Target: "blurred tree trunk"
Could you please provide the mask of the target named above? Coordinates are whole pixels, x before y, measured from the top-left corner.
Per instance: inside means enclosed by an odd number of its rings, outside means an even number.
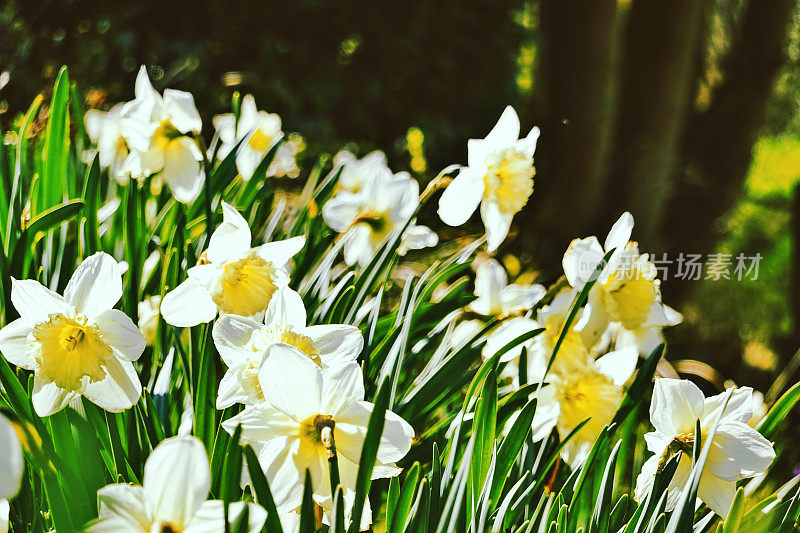
[[[540,20],[541,36],[535,110],[542,132],[536,159],[537,173],[537,197],[531,200],[532,207],[520,215],[520,224],[528,225],[547,238],[538,241],[536,245],[546,245],[551,249],[537,249],[537,255],[554,259],[572,237],[590,231],[596,214],[602,206],[598,200],[605,186],[605,170],[612,127],[613,105],[613,74],[616,39],[615,24],[618,0],[540,0]]]
[[[557,273],[560,256],[571,238],[595,234],[602,237],[619,213],[628,209],[636,215],[635,239],[643,241],[645,250],[667,253],[672,260],[680,253],[711,253],[722,234],[720,222],[739,196],[750,163],[752,147],[758,133],[777,73],[784,62],[784,42],[797,0],[750,0],[741,7],[729,5],[740,13],[729,38],[731,44],[718,70],[722,80],[710,94],[707,107],[698,111],[693,104],[706,68],[707,41],[711,38],[710,10],[727,7],[711,0],[631,0],[626,11],[617,8],[617,0],[539,0],[540,41],[534,107],[536,121],[543,131],[536,155],[537,176],[535,197],[516,219],[524,234],[536,236],[518,244],[524,251],[535,252],[545,277]],[[665,299],[678,306],[691,284],[670,279]]]
[[[611,164],[611,174],[614,185],[607,190],[605,205],[610,207],[602,226],[609,227],[619,213],[631,209],[636,219],[636,239],[647,243],[649,249],[658,249],[665,204],[672,189],[674,175],[679,156],[682,134],[691,107],[704,50],[706,17],[709,0],[637,0],[632,4],[626,25],[621,76],[617,130]]]
[[[795,9],[796,0],[779,0],[763,1],[751,0],[745,8],[735,38],[723,65],[724,80],[713,94],[710,105],[706,110],[694,112],[688,119],[683,145],[683,164],[676,178],[676,189],[669,202],[662,230],[665,240],[665,249],[671,258],[682,252],[707,254],[713,250],[723,232],[720,220],[731,208],[740,194],[750,164],[752,147],[757,137],[776,76],[785,60],[785,37]],[[687,283],[669,283],[669,301],[676,301],[685,296],[691,285]]]

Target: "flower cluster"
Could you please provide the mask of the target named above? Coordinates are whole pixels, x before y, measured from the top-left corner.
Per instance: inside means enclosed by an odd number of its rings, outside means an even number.
[[[231,113],[214,117],[215,136],[206,150],[200,117],[190,93],[168,89],[158,94],[142,66],[136,81],[135,100],[86,115],[87,133],[96,144],[99,164],[120,187],[129,187],[124,234],[88,223],[81,225],[78,251],[52,262],[53,242],[47,242],[40,258],[27,240],[15,247],[6,297],[19,317],[0,328],[1,407],[14,413],[0,418],[0,526],[9,527],[9,501],[22,487],[23,457],[38,470],[59,530],[176,532],[299,530],[301,522],[316,530],[366,529],[383,518],[371,506],[387,501],[387,530],[451,530],[463,522],[470,530],[503,529],[511,502],[536,497],[517,508],[551,507],[543,480],[556,483],[560,457],[575,476],[626,414],[626,400],[641,402],[655,371],[663,328],[681,323],[681,315],[663,303],[657,267],[632,239],[633,215],[624,212],[601,243],[595,236],[573,240],[562,257],[563,275],[545,287],[529,275],[511,280],[504,264],[493,256],[532,194],[537,127],[520,140],[520,118],[509,106],[486,138],[468,140],[467,166],[451,165],[432,180],[424,193],[410,173],[390,171],[385,154],[339,152],[328,178],[305,189],[298,209],[268,211],[269,176],[297,176],[298,142],[286,142],[279,116],[258,110],[252,95],[242,98]],[[639,473],[634,496],[644,514],[656,489],[662,512],[673,512],[696,479],[698,497],[723,518],[734,507],[737,481],[765,473],[776,457],[772,443],[754,427],[754,392],[745,386],[708,398],[689,380],[656,378],[649,416],[655,430],[642,436],[651,455]],[[438,234],[416,222],[422,208],[440,187],[438,214],[448,226],[464,225],[478,208],[487,234],[448,258],[437,256],[424,275],[406,275],[401,290],[393,290],[395,266],[406,251],[438,246]],[[76,478],[80,456],[86,460],[87,491],[97,499],[97,513],[86,516],[85,501],[70,519],[63,487]],[[140,217],[132,208],[148,192],[128,181],[152,179],[149,199],[157,214]],[[370,480],[389,479],[387,497],[369,502]],[[537,530],[582,530],[562,506],[560,522]],[[430,475],[421,475],[419,462],[408,469],[401,488],[399,475],[412,458],[433,464]],[[677,467],[665,488],[656,483],[668,463]],[[583,487],[565,482],[575,502]],[[699,463],[695,443],[705,443],[704,463]],[[151,187],[163,180],[172,198]],[[116,185],[102,189],[118,204]],[[648,359],[631,385],[642,355]]]

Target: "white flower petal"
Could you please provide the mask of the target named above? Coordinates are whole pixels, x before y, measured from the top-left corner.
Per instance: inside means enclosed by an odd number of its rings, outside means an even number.
[[[320,477],[320,468],[317,455],[306,447],[301,448],[299,439],[280,438],[268,441],[259,453],[259,462],[268,482],[278,509],[295,508],[299,507],[302,501],[304,486],[305,468],[308,467],[312,472],[312,480],[315,474],[318,481]]]
[[[482,174],[477,170],[469,168],[462,168],[457,176],[445,189],[439,201],[438,213],[443,222],[451,226],[459,226],[465,223],[473,214],[481,201],[485,188]]]
[[[224,314],[213,325],[212,336],[217,350],[227,366],[232,368],[242,363],[246,358],[250,350],[245,348],[255,331],[259,330],[263,326],[251,318],[234,315]]]
[[[507,276],[504,268],[495,259],[489,259],[479,265],[476,271],[475,284],[475,289],[474,294],[479,298],[470,304],[470,308],[477,313],[485,315],[490,315],[500,311],[500,293],[507,285]]]
[[[283,268],[305,245],[305,236],[298,236],[289,239],[271,242],[261,245],[255,249],[256,253],[262,258],[278,268]]]
[[[335,436],[337,449],[351,461],[356,463],[360,460],[361,449],[366,432],[369,418],[374,407],[372,403],[360,401],[351,404],[336,417]],[[409,451],[414,435],[414,429],[398,415],[391,411],[387,411],[383,434],[380,440],[377,461],[381,463],[393,463],[403,458]]]
[[[9,499],[16,495],[19,490],[23,468],[23,459],[21,445],[16,432],[10,422],[4,416],[0,415],[0,498],[5,499]]]
[[[518,140],[520,129],[520,124],[518,115],[512,106],[507,106],[504,110],[494,127],[484,139],[484,142],[494,150],[512,147]]]
[[[173,290],[165,295],[161,304],[161,313],[167,323],[180,327],[191,327],[203,323],[212,321],[217,315],[217,306],[206,289],[190,277]]]
[[[131,362],[121,360],[112,356],[105,364],[106,376],[102,381],[87,384],[83,395],[97,405],[110,412],[121,412],[129,408],[139,400],[142,388],[137,374]]]
[[[120,310],[112,309],[109,309],[96,316],[96,321],[99,326],[103,336],[104,341],[116,350],[117,355],[127,361],[134,361],[138,359],[143,352],[146,345],[146,340],[139,329],[127,315]]]
[[[334,324],[336,325],[323,325],[311,326],[304,329],[303,333],[312,339],[314,347],[319,353],[323,364],[328,367],[345,364],[355,360],[360,354],[363,348],[364,342],[361,332],[357,327],[346,325]]]
[[[145,525],[134,523],[124,518],[116,516],[111,516],[106,518],[101,518],[90,523],[85,530],[88,533],[140,533],[148,529],[143,529],[145,526],[149,528],[149,524]]]
[[[727,517],[736,492],[736,482],[721,480],[708,472],[704,471],[698,487],[698,497],[713,511],[722,517]]]
[[[199,195],[205,180],[205,174],[201,165],[202,155],[195,141],[188,137],[178,137],[170,142],[164,150],[164,160],[163,177],[177,201],[187,204],[193,202]]]
[[[312,416],[320,413],[323,378],[321,368],[305,354],[296,348],[282,343],[276,343],[267,348],[259,373],[259,382],[267,402],[296,421],[301,422]]]
[[[36,364],[35,357],[27,352],[28,343],[27,338],[31,328],[27,320],[20,318],[7,324],[4,328],[0,329],[0,351],[7,360],[15,365],[29,370],[33,370]]]
[[[629,243],[634,223],[633,217],[629,212],[625,212],[614,224],[608,234],[604,244],[605,251],[608,251],[614,248],[622,249]]]
[[[417,250],[438,245],[438,235],[427,226],[416,225],[413,221],[404,233],[398,250],[399,255],[404,255],[410,250]]]
[[[511,313],[530,309],[543,298],[546,293],[545,287],[539,284],[528,286],[524,286],[515,284],[511,284],[503,288],[500,292],[499,297],[501,307],[504,313]]]
[[[323,207],[322,212],[323,219],[328,226],[340,233],[346,232],[358,215],[364,203],[363,196],[346,191],[342,191],[326,202]]]
[[[715,434],[713,445],[709,452],[705,469],[709,473],[721,479],[733,482],[765,472],[776,456],[772,444],[757,431],[743,422],[732,421],[719,425]]]
[[[573,288],[580,289],[589,280],[599,264],[603,259],[603,251],[596,237],[589,237],[584,239],[576,239],[571,242],[562,259],[562,264],[567,280]]]
[[[347,364],[335,367],[330,367],[323,370],[323,381],[321,410],[320,414],[328,414],[333,415],[335,420],[338,413],[347,408],[350,404],[362,401],[365,393],[361,368],[355,361]]]
[[[266,154],[252,149],[247,144],[246,140],[241,146],[239,152],[236,157],[236,166],[239,173],[244,181],[251,179],[256,169]]]
[[[34,376],[34,386],[31,397],[32,403],[37,414],[41,417],[48,416],[60,411],[66,407],[69,403],[80,394],[74,391],[68,391],[59,387],[54,383],[46,381],[38,376]]]
[[[12,284],[11,301],[18,313],[31,325],[48,321],[50,314],[62,313],[67,314],[70,310],[70,306],[62,296],[48,289],[35,280],[17,280],[12,277]]]
[[[236,427],[241,424],[242,428],[242,441],[256,443],[264,443],[279,437],[296,437],[299,429],[299,423],[277,409],[266,403],[262,403],[247,407],[240,413],[222,423],[223,428],[232,435]]]
[[[182,528],[187,525],[206,499],[210,486],[210,470],[208,458],[202,442],[198,438],[178,436],[167,439],[157,446],[150,455],[145,465],[143,486],[148,514],[155,520],[162,520]]]
[[[487,252],[491,253],[495,251],[505,239],[508,233],[513,218],[513,214],[505,213],[500,210],[499,206],[496,202],[488,201],[481,202],[481,216],[485,226],[487,239]]]
[[[143,100],[160,100],[160,97],[151,84],[145,65],[141,65],[135,82],[135,98]]]
[[[124,519],[127,524],[137,524],[143,529],[150,526],[145,506],[144,491],[143,487],[124,483],[108,485],[98,490],[97,495],[99,514],[100,518],[109,518]]]
[[[693,433],[695,428],[695,421],[703,416],[704,397],[702,391],[690,381],[666,378],[658,378],[655,382],[650,411],[650,421],[658,431],[670,435],[677,435],[681,433]]]
[[[202,130],[202,122],[198,111],[195,105],[193,95],[188,92],[165,88],[163,98],[164,105],[170,116],[170,122],[182,133],[186,134],[191,132],[198,133]]]
[[[278,289],[271,298],[266,311],[264,320],[265,324],[278,324],[285,327],[290,327],[294,329],[304,328],[306,324],[306,310],[301,296],[294,290],[286,286]]]
[[[725,406],[724,414],[720,422],[737,421],[746,423],[752,416],[753,412],[753,404],[752,399],[753,393],[753,389],[749,387],[743,387],[734,390],[730,395],[730,398],[725,405],[729,391],[724,392],[714,396],[705,399],[704,406],[704,418],[710,420],[715,420],[720,409]]]
[[[237,403],[247,403],[250,398],[250,394],[244,389],[239,378],[240,369],[236,368],[229,368],[220,381],[216,402],[216,407],[219,411],[225,409]]]
[[[537,144],[538,139],[540,135],[540,131],[538,127],[533,127],[525,138],[519,140],[516,144],[516,149],[522,153],[528,158],[533,158]]]
[[[555,396],[555,388],[551,385],[545,385],[539,392],[537,396],[538,401],[532,422],[532,438],[535,443],[547,437],[556,425],[560,414],[560,405]]]
[[[222,202],[223,222],[212,234],[206,253],[209,260],[213,263],[222,263],[228,260],[239,258],[250,250],[251,240],[251,233],[247,222],[235,208],[226,202]]]
[[[203,503],[197,512],[183,531],[183,533],[218,533],[225,530],[224,502],[220,500],[210,500]],[[260,531],[266,520],[266,511],[260,506],[254,503],[234,502],[229,504],[228,513],[228,524],[234,524],[244,510],[246,504],[248,508],[248,532],[255,533]]]
[[[118,264],[113,257],[103,252],[98,252],[84,260],[74,272],[64,291],[64,299],[88,317],[94,317],[106,310],[113,308],[122,296],[122,273]]]
[[[616,385],[623,386],[634,373],[639,354],[637,349],[633,347],[627,347],[614,351],[610,352],[596,360],[596,364],[600,372],[611,378],[612,382]]]

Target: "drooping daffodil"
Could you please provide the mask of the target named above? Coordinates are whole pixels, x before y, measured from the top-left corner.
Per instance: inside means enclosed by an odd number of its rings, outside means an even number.
[[[406,222],[414,213],[419,203],[419,184],[407,172],[401,172],[393,175],[389,172],[378,172],[365,181],[357,193],[342,189],[324,204],[322,212],[323,218],[330,227],[341,234],[344,241],[344,252],[345,262],[349,265],[359,264],[366,267],[378,249],[388,238],[401,230]],[[405,241],[405,250],[416,248],[433,241],[430,230],[422,226],[414,226],[413,233]]]
[[[561,453],[562,458],[574,468],[584,461],[595,441],[605,426],[611,422],[623,400],[623,386],[633,374],[638,357],[638,351],[633,348],[625,348],[602,356],[595,360],[587,355],[581,360],[574,358],[562,364],[558,371],[549,373],[544,380],[548,383],[537,393],[538,404],[532,424],[534,442],[546,438],[552,429],[556,429],[562,440],[583,422],[587,421],[567,443]]]
[[[216,116],[212,122],[217,130],[221,144],[217,157],[224,158],[235,148],[237,143],[241,142],[236,155],[236,167],[243,180],[249,180],[258,166],[266,155],[283,137],[280,117],[276,114],[258,110],[253,96],[248,94],[242,99],[240,115],[237,123],[235,115],[231,113]]]
[[[123,169],[136,179],[143,179],[151,175],[166,182],[176,200],[183,203],[191,203],[197,198],[205,181],[205,172],[202,165],[203,155],[193,135],[201,132],[202,123],[191,93],[167,88],[162,96],[154,89],[147,74],[146,68],[142,66],[137,77],[135,88],[135,100],[126,103],[121,112],[123,119],[123,134],[130,151]]]
[[[228,368],[220,383],[216,404],[217,409],[224,409],[236,403],[254,405],[264,400],[258,377],[265,350],[272,344],[283,343],[293,346],[322,368],[345,364],[356,360],[363,347],[363,338],[359,329],[348,324],[306,326],[306,312],[300,295],[287,286],[276,291],[267,308],[264,324],[249,318],[233,315],[222,315],[214,324],[213,339],[219,353]]]
[[[209,460],[202,442],[197,438],[189,436],[176,436],[164,440],[152,451],[145,464],[142,486],[123,483],[107,485],[98,491],[99,518],[88,525],[86,530],[91,533],[175,532],[190,533],[220,532],[225,530],[225,514],[223,500],[207,500],[211,482]],[[228,524],[234,524],[247,505],[248,511],[248,530],[252,533],[260,531],[266,519],[266,510],[254,503],[235,502],[230,504],[228,511]]]
[[[132,363],[139,358],[145,348],[145,339],[131,319],[121,311],[112,308],[122,296],[122,268],[109,254],[98,252],[81,263],[69,281],[62,296],[48,289],[35,280],[12,280],[11,302],[22,317],[0,329],[0,350],[9,362],[34,372],[32,403],[38,415],[47,416],[59,411],[80,395],[110,412],[121,412],[137,402],[141,394],[141,384]]]
[[[305,238],[301,236],[251,247],[251,233],[246,221],[234,207],[222,202],[223,222],[214,232],[199,264],[188,269],[188,278],[173,290],[165,295],[161,303],[161,313],[167,323],[181,327],[190,327],[213,320],[218,312],[253,317],[260,320],[276,290],[288,283],[287,263],[305,245]]]
[[[572,241],[564,255],[562,262],[566,278],[572,287],[579,291],[590,280],[608,252],[614,250],[607,263],[601,269],[591,290],[580,321],[576,324],[576,328],[592,341],[588,343],[594,345],[611,322],[619,322],[622,327],[630,331],[636,331],[645,328],[660,328],[674,323],[667,314],[661,301],[660,282],[657,278],[657,269],[646,254],[640,254],[637,243],[629,241],[634,223],[632,215],[626,212],[614,223],[602,247],[595,236]]]
[[[502,375],[512,378],[513,387],[519,386],[519,358],[524,347],[528,354],[525,372],[529,383],[541,379],[564,327],[576,294],[573,289],[562,289],[549,304],[543,305],[537,312],[536,317],[518,316],[505,321],[489,334],[483,352],[483,357],[487,359],[495,354],[508,343],[527,333],[542,329],[539,334],[506,352],[501,361],[507,363]],[[588,349],[581,334],[572,325],[565,334],[550,370],[556,371],[565,365],[572,365],[576,361],[581,362],[587,357]]]
[[[489,258],[480,263],[476,270],[475,287],[474,293],[478,298],[470,303],[469,307],[473,312],[486,316],[509,316],[519,312],[531,309],[545,294],[546,290],[542,285],[536,284],[532,285],[508,284],[506,271],[500,263],[493,259]]]
[[[448,225],[459,226],[465,223],[479,206],[487,237],[488,251],[494,252],[507,236],[513,216],[522,210],[532,193],[534,172],[533,158],[540,129],[534,127],[524,138],[520,139],[520,121],[514,109],[508,105],[496,125],[484,139],[469,139],[468,144],[468,166],[462,167],[453,181],[449,184],[440,198],[438,211],[441,218]]]
[[[767,469],[776,456],[772,444],[757,431],[747,424],[753,413],[752,388],[745,387],[707,398],[695,384],[687,380],[660,378],[656,380],[650,408],[650,421],[656,430],[645,435],[648,450],[654,453],[644,464],[637,480],[635,495],[636,501],[643,502],[651,489],[655,475],[674,454],[681,452],[678,466],[667,489],[666,511],[674,509],[679,501],[684,487],[690,478],[692,467],[692,451],[695,439],[696,421],[700,420],[701,442],[705,444],[715,423],[719,420],[700,478],[697,495],[713,511],[723,517],[727,516],[735,495],[737,481],[758,475]]]
[[[325,508],[331,508],[332,502],[328,460],[329,449],[324,442],[327,438],[335,446],[341,483],[346,501],[353,496],[362,447],[373,405],[365,401],[362,374],[359,365],[354,362],[324,369],[301,350],[287,344],[279,343],[268,347],[259,372],[259,381],[265,401],[244,411],[223,423],[223,427],[230,433],[241,423],[243,440],[253,445],[279,508],[289,510],[298,508],[302,502],[305,471],[310,472],[315,501]],[[414,433],[408,423],[391,411],[386,411],[384,428],[377,453],[377,461],[372,474],[373,479],[395,476],[401,471],[392,464],[404,457],[410,448]]]
[[[84,119],[87,133],[91,141],[97,145],[100,168],[108,168],[109,173],[119,184],[124,185],[129,181],[129,173],[125,168],[124,164],[130,152],[123,133],[125,119],[122,115],[125,104],[117,104],[107,111],[93,109],[86,112]]]

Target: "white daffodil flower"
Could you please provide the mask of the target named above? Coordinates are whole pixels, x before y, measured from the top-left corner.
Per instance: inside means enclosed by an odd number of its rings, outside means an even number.
[[[161,301],[160,295],[153,295],[138,303],[138,311],[139,319],[138,326],[147,341],[147,345],[153,345],[157,331],[158,319],[160,312],[159,310]]]
[[[11,423],[6,417],[0,415],[0,532],[8,533],[10,508],[8,501],[18,493],[20,487],[24,463],[21,446],[18,435]]]
[[[121,483],[108,485],[98,490],[98,503],[99,517],[86,528],[90,533],[130,532],[171,532],[194,533],[220,532],[225,530],[224,503],[220,500],[206,500],[211,482],[209,461],[203,443],[198,438],[187,436],[179,436],[166,439],[155,448],[146,461],[142,486]],[[254,533],[261,530],[266,519],[266,511],[259,505],[252,503],[236,502],[229,505],[228,522],[233,524],[247,505],[248,509],[248,531]]]
[[[355,361],[363,347],[363,336],[357,327],[342,324],[306,326],[306,311],[300,295],[287,286],[275,292],[268,306],[263,324],[249,318],[232,315],[222,315],[214,324],[213,339],[219,353],[228,369],[221,381],[216,404],[217,409],[224,409],[236,403],[254,405],[265,399],[259,384],[258,376],[265,350],[269,346],[278,342],[294,346],[322,368],[327,368]]]
[[[220,313],[260,318],[265,311],[275,291],[288,283],[287,263],[305,244],[305,238],[301,236],[281,241],[272,242],[251,248],[251,233],[246,221],[232,205],[222,202],[223,222],[213,233],[201,264],[191,267],[187,272],[189,278],[163,297],[161,312],[166,322],[174,326],[189,327],[213,320]]]
[[[238,150],[236,157],[236,163],[237,169],[243,180],[247,181],[252,177],[255,170],[272,147],[283,138],[284,134],[281,129],[281,118],[276,114],[268,113],[257,109],[253,96],[248,94],[242,100],[240,116],[237,124],[235,115],[231,113],[215,116],[213,122],[221,142],[218,157],[223,158],[228,155],[238,142],[244,139]]]
[[[606,329],[610,322],[620,322],[623,328],[632,331],[648,328],[668,326],[675,321],[669,318],[661,301],[660,280],[656,279],[657,269],[646,254],[640,254],[636,242],[629,241],[634,223],[632,215],[626,212],[614,223],[602,247],[595,236],[573,240],[564,255],[562,262],[566,278],[572,287],[579,290],[589,281],[606,253],[611,250],[616,250],[600,273],[591,291],[581,319],[575,327],[595,343]]]
[[[84,118],[87,134],[92,142],[97,145],[99,157],[100,168],[109,168],[109,174],[120,184],[125,185],[129,180],[129,174],[123,166],[129,154],[128,146],[123,134],[123,125],[125,121],[122,115],[124,104],[117,104],[108,111],[92,110],[87,111]]]
[[[631,347],[609,353],[595,360],[587,356],[580,362],[576,359],[571,360],[571,368],[563,368],[558,372],[549,373],[546,378],[547,384],[539,391],[537,408],[532,424],[534,442],[546,438],[552,429],[556,428],[560,438],[564,438],[584,421],[589,420],[568,442],[561,453],[562,458],[574,468],[583,462],[603,428],[610,423],[624,399],[623,386],[633,374],[639,353]]]
[[[310,471],[315,500],[324,508],[331,508],[332,503],[327,450],[323,443],[323,435],[332,435],[338,459],[340,478],[346,499],[353,497],[361,450],[373,404],[364,401],[363,380],[360,367],[354,362],[324,369],[306,354],[291,345],[280,343],[268,346],[259,374],[259,382],[265,398],[263,403],[248,408],[222,424],[230,434],[241,423],[243,440],[253,445],[279,507],[290,510],[301,505],[306,468]],[[415,433],[408,423],[391,411],[387,411],[384,429],[379,446],[373,479],[395,476],[401,471],[391,464],[406,456]]]
[[[122,112],[124,120],[123,134],[130,150],[123,169],[134,178],[140,180],[152,175],[166,182],[176,200],[183,203],[192,203],[198,196],[206,179],[202,163],[203,155],[192,135],[201,131],[202,123],[192,95],[188,92],[166,89],[162,97],[153,87],[147,74],[146,68],[142,66],[137,77],[135,88],[136,99],[124,105]]]
[[[470,310],[483,316],[506,316],[531,309],[545,294],[547,290],[540,284],[530,285],[508,284],[507,276],[504,268],[495,259],[488,259],[480,263],[476,271],[474,295],[478,298],[469,305]]]
[[[495,251],[507,236],[513,216],[523,208],[533,191],[533,179],[534,173],[533,158],[540,129],[534,127],[525,138],[519,139],[520,127],[519,119],[512,106],[507,106],[497,123],[485,139],[469,139],[468,144],[468,166],[460,169],[459,173],[445,190],[440,199],[438,213],[445,223],[452,226],[459,226],[465,223],[480,204],[481,217],[485,225],[489,253]]]
[[[122,273],[120,265],[108,254],[98,252],[81,263],[72,276],[62,296],[46,288],[34,280],[12,280],[11,302],[22,317],[0,329],[0,350],[9,362],[35,373],[32,402],[38,415],[47,416],[59,411],[81,395],[109,412],[121,412],[137,402],[141,393],[141,384],[132,363],[140,357],[145,347],[145,339],[131,319],[121,311],[112,308],[122,296]]]
[[[340,191],[324,204],[322,212],[323,218],[330,227],[343,235],[345,262],[349,265],[359,264],[363,266],[367,266],[383,242],[400,229],[413,214],[419,204],[419,185],[408,173],[403,172],[393,175],[389,173],[376,173],[363,184],[361,189],[356,193],[345,190]],[[424,231],[425,226],[416,226],[415,234]],[[413,241],[407,239],[405,247],[410,248]]]
[[[666,511],[673,510],[679,501],[683,489],[690,477],[696,424],[700,420],[701,440],[704,444],[719,416],[719,422],[699,481],[698,496],[713,511],[723,517],[728,515],[736,490],[736,481],[765,472],[776,456],[771,443],[747,424],[752,415],[752,388],[746,387],[734,390],[722,412],[727,392],[706,399],[698,387],[688,380],[660,378],[656,380],[650,409],[650,420],[656,431],[644,435],[648,450],[654,453],[644,464],[637,480],[635,495],[636,501],[644,501],[652,486],[655,475],[675,453],[682,452],[677,468],[667,490]]]

